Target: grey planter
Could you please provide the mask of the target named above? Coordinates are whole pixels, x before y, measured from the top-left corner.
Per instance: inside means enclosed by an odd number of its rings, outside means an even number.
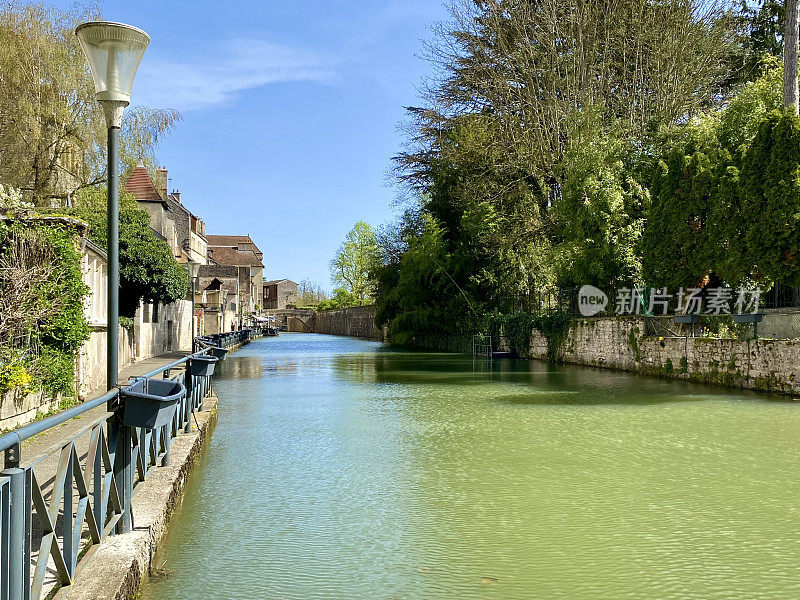
[[[121,390],[120,394],[124,402],[123,423],[128,426],[154,429],[164,426],[172,420],[178,403],[186,394],[186,388],[180,382],[162,379],[149,379],[141,382],[141,386],[136,383],[130,391]]]
[[[212,355],[219,360],[223,360],[228,352],[226,348],[216,346],[211,348]]]
[[[209,376],[213,375],[216,363],[220,360],[214,356],[201,356],[190,359],[191,369],[191,374],[195,376]]]

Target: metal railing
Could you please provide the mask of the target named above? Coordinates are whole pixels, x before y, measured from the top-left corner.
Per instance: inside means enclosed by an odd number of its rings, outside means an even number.
[[[37,600],[59,587],[71,585],[89,548],[109,535],[130,531],[133,526],[131,500],[152,469],[169,463],[171,442],[178,434],[190,432],[194,413],[203,409],[203,402],[211,390],[211,377],[192,375],[191,361],[210,352],[211,344],[203,342],[193,354],[137,377],[100,397],[0,436],[0,451],[4,452],[4,469],[0,475],[0,600]],[[123,425],[121,418],[124,401],[119,394],[143,385],[142,381],[157,377],[178,381],[186,387],[186,394],[179,402],[171,422],[156,430]],[[104,405],[108,411],[66,440],[60,442],[35,459],[25,462],[21,454],[21,442]],[[214,346],[230,347],[250,339],[249,331],[216,336]]]

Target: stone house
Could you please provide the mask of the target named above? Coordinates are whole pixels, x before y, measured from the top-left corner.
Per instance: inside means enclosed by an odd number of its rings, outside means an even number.
[[[157,171],[156,182],[151,178],[144,166],[139,165],[132,172],[125,184],[124,189],[135,197],[138,204],[150,214],[151,228],[156,235],[168,243],[177,262],[186,265],[193,263],[204,265],[208,264],[208,246],[205,234],[205,222],[184,205],[179,191],[168,192],[168,171],[162,168]],[[143,333],[153,327],[145,327],[145,324],[153,325],[159,322],[166,312],[168,331],[170,322],[175,323],[175,319],[184,319],[184,309],[179,310],[167,307],[149,306],[143,305],[137,313],[136,323],[143,326]],[[196,336],[204,331],[205,312],[202,305],[195,308]],[[191,301],[191,288],[186,300]],[[189,320],[191,320],[191,309],[189,309]],[[153,337],[154,344],[158,341]]]
[[[263,288],[263,298],[262,305],[264,309],[285,309],[296,304],[298,297],[298,284],[288,279],[282,279],[265,282]]]
[[[227,269],[213,269],[204,267],[200,268],[201,280],[204,276],[207,285],[211,277],[218,277],[228,284],[230,290],[236,288],[237,312],[244,319],[247,315],[259,312],[262,308],[263,286],[263,254],[249,236],[233,235],[207,235],[209,267],[227,267]]]

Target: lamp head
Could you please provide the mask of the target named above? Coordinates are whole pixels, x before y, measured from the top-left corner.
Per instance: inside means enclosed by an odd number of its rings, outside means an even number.
[[[199,262],[192,260],[188,260],[187,265],[188,271],[189,269],[189,274],[192,280],[196,279],[198,277],[201,265]]]
[[[102,21],[83,23],[75,29],[75,33],[90,65],[98,101],[114,103],[123,108],[130,103],[131,92],[136,72],[150,40],[149,36],[142,30],[126,24]]]

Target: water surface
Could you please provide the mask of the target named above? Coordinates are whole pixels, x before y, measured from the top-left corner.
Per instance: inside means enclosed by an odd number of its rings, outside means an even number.
[[[527,361],[473,362],[470,356],[390,351],[372,342],[308,334],[285,334],[256,341],[227,357],[214,384],[220,401],[218,428],[195,470],[156,562],[165,574],[154,578],[144,589],[145,600],[216,599],[354,600],[369,599],[565,599],[786,599],[800,596],[800,405],[751,394],[586,368],[554,367]]]

